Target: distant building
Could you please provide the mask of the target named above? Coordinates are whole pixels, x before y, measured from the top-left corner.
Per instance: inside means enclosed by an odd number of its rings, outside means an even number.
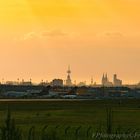
[[[113,81],[114,86],[118,87],[122,86],[122,80],[121,80],[117,78],[117,74],[114,74]]]
[[[109,81],[107,74],[105,76],[103,73],[102,82],[102,86],[104,86],[109,87],[113,85],[112,82]]]
[[[78,85],[79,87],[86,86],[86,81],[78,83]]]
[[[66,81],[66,86],[72,86],[72,83],[70,75],[71,74],[70,65],[68,68],[67,75],[68,73]]]
[[[61,79],[54,79],[52,82],[52,86],[61,86],[62,88],[63,84],[63,80]]]
[[[23,81],[19,84],[22,85],[28,86],[32,85],[32,82],[30,78],[30,81],[24,81],[24,79],[21,80]]]
[[[18,85],[19,83],[15,81],[6,81],[6,83],[4,84],[9,85]]]

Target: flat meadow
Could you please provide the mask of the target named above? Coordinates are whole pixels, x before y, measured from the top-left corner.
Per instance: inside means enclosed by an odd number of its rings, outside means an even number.
[[[77,136],[84,140],[89,139],[86,137],[91,137],[93,133],[98,131],[102,131],[106,132],[107,127],[107,108],[111,108],[112,115],[111,120],[111,127],[112,131],[119,130],[122,132],[125,131],[125,132],[129,130],[134,131],[140,132],[140,100],[132,99],[127,99],[123,100],[86,100],[82,101],[82,100],[50,101],[16,101],[0,102],[0,125],[3,126],[7,115],[7,108],[10,110],[11,118],[14,118],[16,126],[22,131],[22,139],[29,139],[28,135],[32,134],[35,140],[40,140],[42,132],[48,134],[53,133],[57,138],[52,139],[61,139],[61,140],[65,139],[69,140],[70,139],[75,139],[71,137]]]

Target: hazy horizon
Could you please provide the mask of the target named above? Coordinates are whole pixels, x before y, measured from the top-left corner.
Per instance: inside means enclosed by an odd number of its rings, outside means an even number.
[[[50,81],[54,78],[59,78],[66,79],[67,74],[66,73],[68,65],[71,65],[72,75],[72,80],[83,81],[90,83],[91,76],[97,83],[101,83],[102,74],[108,72],[109,80],[112,81],[112,75],[116,73],[119,78],[123,80],[123,83],[133,84],[140,82],[140,7],[140,1],[136,0],[61,0],[19,0],[8,0],[6,1],[0,1],[0,31],[0,62],[1,66],[0,71],[0,82],[3,78],[6,80],[17,80],[17,78],[28,80],[31,78],[36,82],[40,82],[41,79]]]

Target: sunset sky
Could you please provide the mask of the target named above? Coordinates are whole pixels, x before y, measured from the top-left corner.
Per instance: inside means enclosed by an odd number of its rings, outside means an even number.
[[[70,65],[72,70],[72,80],[83,81],[87,81],[88,84],[92,76],[97,83],[100,83],[102,74],[107,72],[111,81],[113,73],[117,73],[119,78],[123,79],[123,83],[138,83],[140,80],[140,0],[1,0],[0,3],[0,82],[3,78],[6,80],[17,80],[17,78],[28,80],[31,78],[36,82],[40,82],[42,79],[51,81],[54,78],[59,78],[66,79],[66,73],[68,65]]]

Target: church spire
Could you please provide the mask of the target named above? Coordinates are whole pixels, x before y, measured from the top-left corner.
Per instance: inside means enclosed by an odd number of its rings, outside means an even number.
[[[105,79],[107,82],[108,80],[108,76],[106,72]]]
[[[103,74],[103,80],[105,77],[103,72]]]

